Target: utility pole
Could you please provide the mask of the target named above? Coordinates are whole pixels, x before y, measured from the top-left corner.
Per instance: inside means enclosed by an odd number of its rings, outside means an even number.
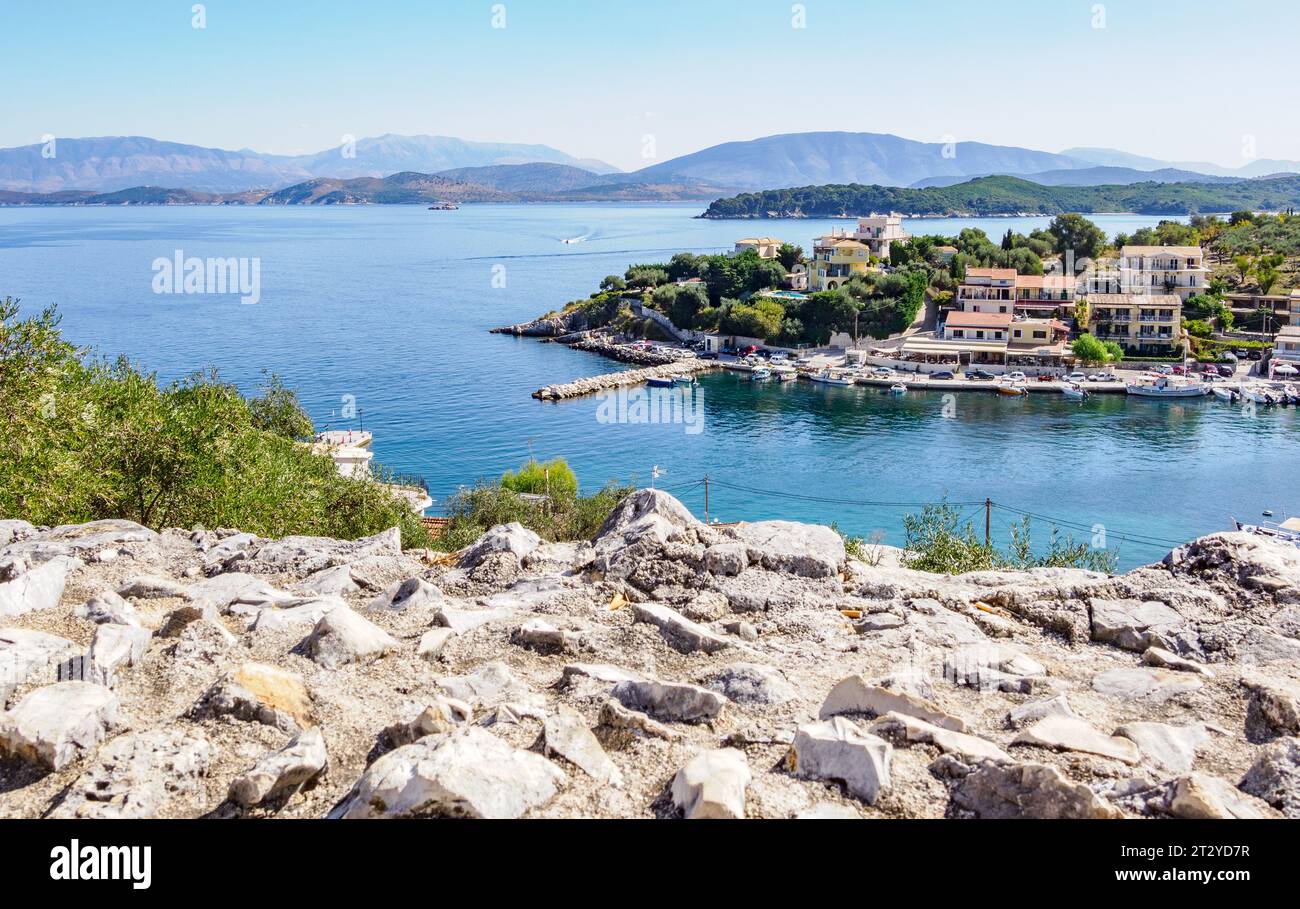
[[[985,547],[991,546],[991,510],[992,504],[990,499],[986,498],[985,505]]]
[[[705,524],[709,524],[709,476],[706,474],[703,481],[704,487],[704,510]]]

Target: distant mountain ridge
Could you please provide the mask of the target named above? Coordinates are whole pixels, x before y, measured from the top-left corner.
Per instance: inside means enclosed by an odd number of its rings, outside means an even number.
[[[642,179],[662,174],[755,190],[824,183],[857,183],[904,186],[929,177],[947,175],[968,177],[981,174],[1037,172],[1083,166],[1077,160],[1053,153],[973,142],[926,143],[887,134],[839,132],[811,132],[769,136],[745,142],[728,142],[636,171],[634,176]]]
[[[52,148],[38,144],[0,150],[0,190],[44,193],[75,190],[103,193],[147,185],[172,187],[199,192],[226,193],[257,189],[278,189],[317,178],[383,177],[402,172],[434,173],[452,168],[524,163],[537,161],[575,166],[600,175],[617,171],[603,162],[575,158],[545,145],[473,142],[446,137],[385,135],[303,156],[272,155],[248,150],[230,151],[140,137],[55,138]]]
[[[1126,185],[1145,182],[1174,183],[1234,183],[1249,178],[1237,177],[1215,176],[1174,168],[1146,171],[1125,167],[1111,166],[1097,166],[1084,168],[1055,170],[1038,173],[1014,174],[983,174],[977,176],[1011,176],[1048,186],[1075,186]],[[964,182],[970,178],[941,176],[927,178],[912,184],[910,188],[942,187]]]

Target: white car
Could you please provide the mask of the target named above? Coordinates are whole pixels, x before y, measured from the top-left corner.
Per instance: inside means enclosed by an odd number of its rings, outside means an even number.
[[[1088,381],[1092,382],[1113,381],[1116,379],[1115,374],[1108,372],[1098,372],[1088,376]]]
[[[879,378],[890,378],[895,375],[895,371],[889,367],[878,367],[871,371],[872,376]]]
[[[1071,382],[1082,382],[1088,380],[1088,377],[1082,372],[1077,371],[1066,376],[1066,381]]]
[[[1152,371],[1160,375],[1173,375],[1173,367],[1168,364],[1159,364]]]
[[[1014,371],[1007,375],[1008,380],[1012,382],[1022,382],[1027,380],[1026,374],[1021,371]]]

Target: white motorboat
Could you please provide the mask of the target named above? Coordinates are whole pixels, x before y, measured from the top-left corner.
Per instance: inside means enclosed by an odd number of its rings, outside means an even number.
[[[996,385],[995,390],[999,395],[1010,396],[1025,396],[1029,394],[1027,385],[1024,381],[1018,380],[1012,381],[1001,381]]]
[[[1241,394],[1244,399],[1259,405],[1270,406],[1281,403],[1281,395],[1266,386],[1259,384],[1241,386]]]
[[[1068,399],[1081,401],[1087,399],[1091,394],[1078,383],[1072,383],[1061,388],[1062,395]]]
[[[771,369],[764,367],[759,367],[752,370],[750,377],[752,381],[759,382],[765,382],[770,380],[773,374]]]
[[[1241,392],[1237,389],[1228,385],[1217,385],[1212,388],[1212,393],[1216,398],[1233,404],[1241,398]]]
[[[908,390],[907,386],[901,383],[896,383],[890,386],[889,391],[890,395],[902,395],[906,394]]]
[[[1262,522],[1256,525],[1249,524],[1234,520],[1236,530],[1273,538],[1300,547],[1300,518],[1294,518],[1285,519],[1282,523],[1268,522]]]
[[[793,381],[797,379],[798,373],[795,367],[786,365],[772,367],[773,377],[779,382]]]
[[[1126,383],[1126,390],[1129,395],[1158,398],[1185,398],[1202,397],[1210,393],[1211,385],[1171,376],[1160,376],[1155,378]]]
[[[840,370],[824,369],[810,377],[812,381],[822,384],[841,386],[853,386],[857,380],[852,376]]]

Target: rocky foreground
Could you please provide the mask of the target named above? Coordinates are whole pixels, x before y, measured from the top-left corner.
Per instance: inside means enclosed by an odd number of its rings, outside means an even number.
[[[1059,569],[938,576],[901,568],[897,550],[873,549],[870,564],[847,558],[839,535],[826,528],[777,521],[708,528],[662,491],[641,490],[620,503],[592,543],[547,544],[519,525],[499,527],[453,558],[401,550],[396,529],[354,543],[303,537],[267,540],[230,530],[154,531],[120,520],[41,530],[18,520],[0,526],[0,817],[108,817],[855,817],[1062,818],[1300,816],[1300,549],[1242,533],[1206,536],[1122,577]]]

